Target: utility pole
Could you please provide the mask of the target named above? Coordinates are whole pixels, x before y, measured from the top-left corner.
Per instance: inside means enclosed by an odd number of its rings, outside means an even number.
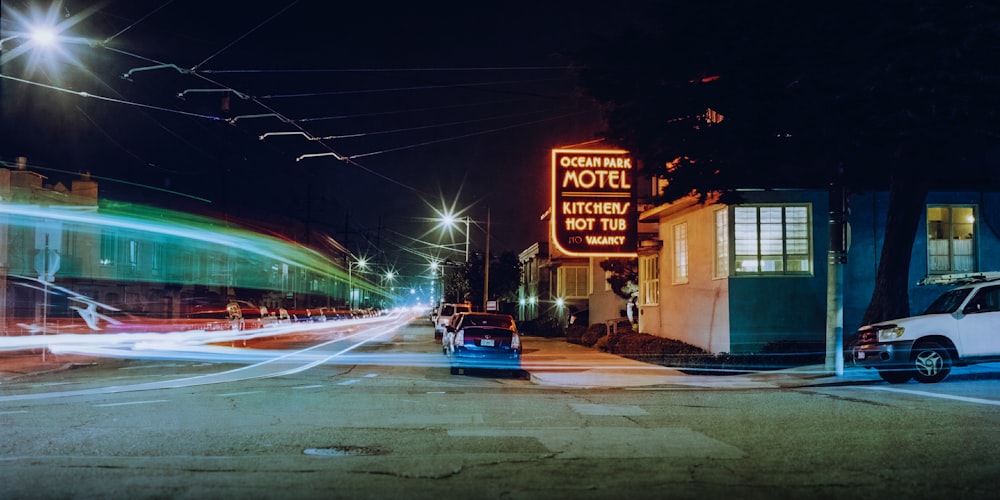
[[[844,371],[843,334],[843,266],[847,261],[847,251],[849,242],[848,205],[846,191],[843,181],[842,166],[835,180],[830,184],[829,195],[829,246],[828,259],[826,347],[825,368],[827,372],[832,372],[837,376],[842,376]]]
[[[490,208],[487,206],[487,214],[486,237],[484,261],[484,281],[483,304],[483,312],[487,311],[488,298],[489,280],[490,254],[490,236],[491,214]]]

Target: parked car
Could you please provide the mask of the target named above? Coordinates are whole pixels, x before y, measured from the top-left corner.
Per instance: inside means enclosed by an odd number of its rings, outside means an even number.
[[[510,315],[489,313],[470,313],[456,315],[454,324],[448,327],[446,336],[442,341],[445,354],[451,358],[451,374],[458,374],[462,369],[471,367],[488,368],[519,369],[522,346],[519,334],[514,320]]]
[[[434,325],[434,339],[437,341],[441,340],[444,334],[451,322],[451,318],[456,314],[464,312],[471,312],[471,304],[467,303],[445,303],[440,306]]]
[[[912,378],[923,383],[934,383],[945,379],[953,367],[981,362],[1000,361],[1000,273],[984,273],[938,277],[937,283],[951,281],[965,284],[944,293],[935,300],[923,314],[862,327],[852,350],[854,363],[859,366],[877,369],[881,377],[889,383],[904,383]]]

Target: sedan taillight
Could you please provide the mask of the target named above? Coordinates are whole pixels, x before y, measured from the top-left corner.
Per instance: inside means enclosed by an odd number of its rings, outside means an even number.
[[[513,333],[512,336],[511,343],[511,347],[514,351],[515,350],[519,351],[521,347],[519,335],[517,333]]]
[[[456,332],[454,340],[454,345],[459,346],[463,346],[464,344],[464,330],[459,330],[461,331]]]

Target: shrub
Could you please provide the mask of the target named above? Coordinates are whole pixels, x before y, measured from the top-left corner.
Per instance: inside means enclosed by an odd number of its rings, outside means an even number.
[[[571,343],[578,344],[582,344],[582,338],[586,332],[586,327],[579,325],[571,325],[566,328],[565,333],[566,341]]]
[[[716,354],[709,353],[699,347],[677,340],[640,333],[621,327],[605,337],[600,338],[593,344],[602,351],[636,360],[668,366],[710,370],[705,373],[724,374],[747,370],[771,369],[822,363],[825,355],[824,349],[815,343],[790,341],[777,341],[764,346],[761,353],[741,354],[722,353]]]
[[[603,324],[591,324],[582,335],[580,343],[585,346],[593,346],[601,338],[607,336],[607,327]]]
[[[543,337],[558,337],[563,335],[563,331],[556,319],[550,316],[543,316],[531,320],[519,321],[517,325],[519,332],[525,335]]]

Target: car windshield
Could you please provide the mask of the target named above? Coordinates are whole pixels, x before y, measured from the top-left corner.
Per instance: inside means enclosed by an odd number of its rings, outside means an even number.
[[[962,288],[947,292],[938,297],[927,309],[923,314],[945,314],[955,312],[972,290],[971,288]]]

